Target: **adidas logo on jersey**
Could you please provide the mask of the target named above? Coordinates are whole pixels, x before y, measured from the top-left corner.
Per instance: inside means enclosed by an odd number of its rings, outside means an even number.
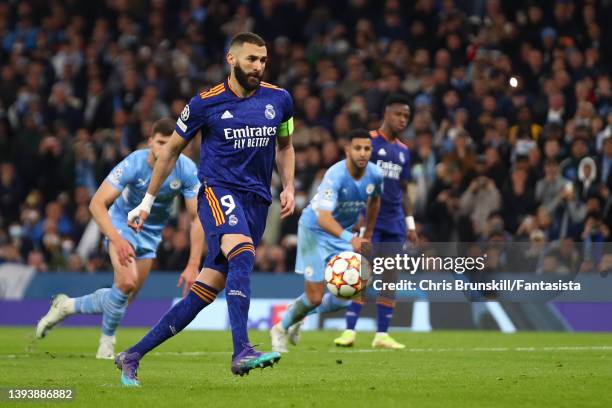
[[[378,154],[380,156],[386,156],[386,150],[385,152],[384,148],[380,148],[382,149],[379,149]]]
[[[233,115],[227,110],[222,114],[221,119],[228,119],[233,118]]]

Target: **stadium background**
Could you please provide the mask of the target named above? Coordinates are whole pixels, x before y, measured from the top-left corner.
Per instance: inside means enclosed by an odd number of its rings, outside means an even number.
[[[431,241],[479,240],[545,242],[557,257],[556,269],[574,270],[581,267],[581,252],[563,250],[583,241],[608,241],[612,222],[612,93],[611,84],[612,6],[610,1],[383,1],[354,0],[347,2],[261,0],[257,2],[207,1],[11,1],[0,4],[0,262],[5,266],[23,264],[31,279],[22,287],[21,296],[44,274],[58,274],[56,282],[69,282],[72,275],[111,270],[101,239],[87,207],[93,193],[111,168],[130,152],[144,144],[153,122],[162,117],[177,117],[190,96],[225,79],[224,47],[234,33],[251,30],[266,38],[270,57],[265,80],[288,89],[295,101],[296,215],[280,223],[277,202],[270,211],[264,243],[257,250],[256,271],[282,274],[293,269],[297,224],[300,212],[312,196],[325,169],[341,158],[347,130],[361,125],[372,130],[380,125],[382,101],[391,93],[404,93],[412,99],[412,121],[402,138],[411,150],[413,182],[411,186],[420,236]],[[188,220],[179,202],[172,223],[164,230],[156,270],[176,272],[184,267],[188,256]],[[185,153],[197,159],[197,140]],[[6,274],[9,281],[19,275],[13,267]],[[9,298],[12,283],[4,283],[4,296]],[[510,77],[517,78],[517,87],[508,86]],[[590,265],[586,270],[606,269],[600,265]],[[278,193],[278,179],[272,188]]]

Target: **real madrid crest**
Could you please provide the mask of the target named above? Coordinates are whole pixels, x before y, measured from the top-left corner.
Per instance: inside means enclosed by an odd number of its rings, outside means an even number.
[[[399,159],[402,164],[405,163],[405,156],[403,152],[400,152],[399,155]]]
[[[272,104],[267,104],[265,108],[265,112],[264,113],[266,118],[270,120],[274,119],[276,114],[274,108]]]

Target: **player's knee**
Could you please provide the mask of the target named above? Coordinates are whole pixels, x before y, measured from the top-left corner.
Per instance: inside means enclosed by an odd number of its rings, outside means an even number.
[[[309,292],[311,293],[307,293],[307,297],[311,305],[315,306],[315,307],[319,306],[322,302],[323,296],[323,292],[319,293],[320,292]]]
[[[238,263],[243,264],[248,267],[248,266],[253,267],[255,262],[255,248],[251,242],[242,242],[233,247],[227,254],[227,260],[230,265],[234,263]]]
[[[120,291],[126,294],[131,294],[135,292],[138,288],[138,282],[134,279],[125,279],[118,281],[117,284],[116,284]]]

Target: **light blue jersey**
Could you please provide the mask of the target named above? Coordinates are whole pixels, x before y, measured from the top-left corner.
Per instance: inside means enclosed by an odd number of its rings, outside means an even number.
[[[172,205],[176,196],[181,193],[186,200],[196,197],[199,191],[200,183],[197,177],[197,168],[194,162],[185,156],[180,155],[173,170],[161,186],[142,231],[137,234],[127,225],[127,216],[128,212],[139,205],[145,195],[149,185],[153,170],[147,162],[148,149],[134,151],[112,170],[105,180],[122,193],[110,207],[109,212],[113,225],[119,232],[134,248],[137,259],[154,258],[158,244],[161,240],[161,233],[170,215]]]
[[[303,273],[306,279],[315,282],[323,281],[325,265],[329,258],[342,251],[353,251],[350,243],[332,235],[321,228],[318,223],[319,211],[324,210],[331,211],[334,218],[345,230],[351,230],[357,223],[360,215],[366,207],[368,198],[382,196],[383,184],[383,175],[381,169],[373,163],[369,162],[363,176],[358,180],[353,179],[348,170],[346,160],[342,160],[327,170],[315,196],[300,217],[298,232],[298,243],[296,265],[296,273]]]

